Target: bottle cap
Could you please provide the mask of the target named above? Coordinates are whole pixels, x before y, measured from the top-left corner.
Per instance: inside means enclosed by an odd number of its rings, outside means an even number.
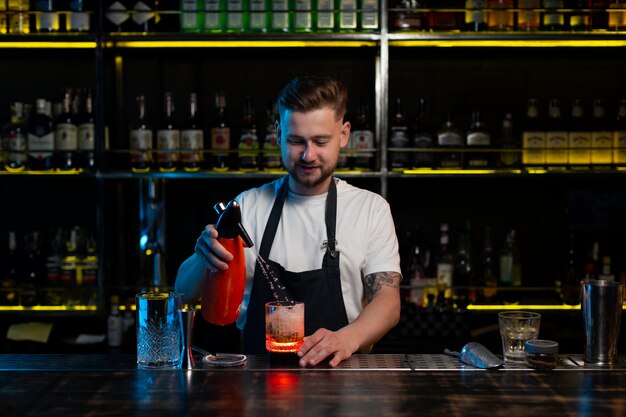
[[[535,354],[558,354],[558,343],[554,341],[548,340],[535,339],[533,340],[529,340],[525,342],[525,349],[526,353]]]

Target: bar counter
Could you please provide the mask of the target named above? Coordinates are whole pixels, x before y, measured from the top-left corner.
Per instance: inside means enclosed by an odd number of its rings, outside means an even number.
[[[235,368],[212,368],[203,363],[199,356],[194,370],[155,370],[137,369],[133,355],[37,355],[8,354],[0,356],[0,416],[142,416],[335,416],[508,416],[552,417],[557,416],[626,416],[626,368],[623,361],[610,369],[585,366],[580,356],[562,355],[559,368],[549,371],[530,370],[520,365],[504,369],[486,371],[472,368],[444,355],[355,355],[334,370],[324,365],[305,369],[292,365],[271,364],[264,355],[250,356],[246,365]]]

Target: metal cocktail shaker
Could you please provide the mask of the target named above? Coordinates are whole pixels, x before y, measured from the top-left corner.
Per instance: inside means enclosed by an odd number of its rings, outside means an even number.
[[[584,359],[586,363],[603,366],[609,366],[617,362],[617,349],[623,302],[623,283],[605,280],[591,280],[582,282],[582,292],[581,309],[583,314],[585,335]]]

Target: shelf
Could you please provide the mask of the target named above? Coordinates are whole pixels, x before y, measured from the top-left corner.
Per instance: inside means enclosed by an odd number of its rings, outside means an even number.
[[[203,171],[191,172],[178,171],[172,172],[130,172],[126,171],[108,172],[102,172],[95,175],[99,178],[108,179],[128,179],[151,178],[176,179],[240,179],[244,180],[249,179],[275,179],[287,175],[287,171],[263,172],[249,172],[237,171],[217,172],[202,170]],[[379,172],[339,171],[335,171],[336,177],[380,178],[382,174]]]
[[[626,32],[586,32],[582,33],[562,32],[534,32],[530,33],[520,32],[510,32],[506,33],[496,32],[483,32],[479,33],[473,32],[414,32],[410,33],[392,33],[387,36],[390,47],[502,47],[506,48],[517,47],[617,47],[626,47]]]
[[[601,170],[587,169],[556,169],[534,168],[504,169],[499,168],[489,169],[442,169],[424,168],[422,169],[408,169],[401,171],[390,171],[386,176],[393,178],[420,176],[429,176],[433,177],[440,176],[493,176],[497,177],[510,176],[534,176],[538,175],[553,176],[589,176],[593,177],[622,175],[626,174],[626,168]]]
[[[0,36],[0,49],[96,49],[98,44],[98,40],[96,36],[92,34],[74,34],[64,33],[59,35],[47,34],[32,34],[15,36],[7,35]]]

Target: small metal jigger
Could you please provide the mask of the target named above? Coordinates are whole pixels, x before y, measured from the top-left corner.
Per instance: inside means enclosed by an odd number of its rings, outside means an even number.
[[[194,322],[196,310],[192,305],[182,305],[180,310],[183,327],[183,340],[184,348],[182,362],[182,369],[193,369],[195,365],[192,348],[192,338]]]

